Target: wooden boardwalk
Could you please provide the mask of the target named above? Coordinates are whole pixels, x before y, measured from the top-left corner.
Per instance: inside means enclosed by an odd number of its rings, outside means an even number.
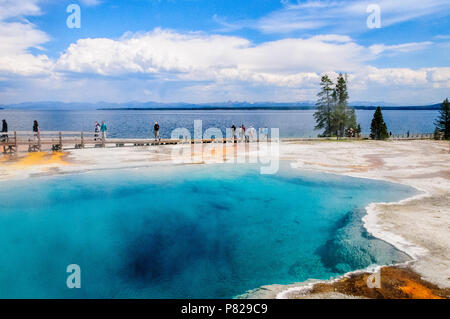
[[[150,138],[146,139],[132,138],[128,139],[120,138],[107,138],[101,133],[71,132],[65,132],[45,131],[37,133],[32,132],[14,131],[16,132],[0,133],[0,152],[13,153],[18,152],[20,148],[28,150],[28,152],[37,152],[41,151],[45,148],[55,151],[60,151],[64,149],[80,149],[90,147],[99,147],[97,148],[112,146],[118,147],[131,146],[173,145],[178,144],[217,143],[233,143],[235,139],[205,139],[201,140],[197,139],[158,139]]]
[[[209,143],[236,143],[236,140],[232,138],[212,139],[164,139],[156,140],[153,138],[144,139],[132,138],[128,139],[118,138],[107,138],[100,133],[87,132],[47,131],[43,131],[38,133],[19,131],[0,133],[0,152],[8,153],[12,154],[17,152],[21,149],[31,152],[37,152],[46,149],[56,151],[60,151],[64,149],[80,149],[88,147],[108,147],[113,146],[118,147],[129,146],[143,146],[164,145]],[[394,140],[403,139],[429,139],[433,138],[433,134],[414,134],[409,136],[403,135],[395,135],[390,138]],[[329,138],[282,138],[281,141],[287,142],[327,140]],[[351,138],[354,139],[368,139],[364,136],[360,138]],[[253,142],[258,142],[258,140],[253,140]]]

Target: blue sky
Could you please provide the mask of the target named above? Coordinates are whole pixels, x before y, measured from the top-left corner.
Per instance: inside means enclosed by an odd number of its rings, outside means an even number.
[[[0,0],[0,104],[50,100],[92,102],[100,101],[121,102],[132,101],[194,102],[237,101],[295,101],[314,100],[321,74],[328,74],[334,78],[338,72],[348,72],[351,100],[384,101],[405,105],[435,103],[448,96],[450,91],[450,2],[442,0],[319,1],[255,0],[91,0],[69,1],[45,0]],[[81,29],[71,29],[66,26],[67,13],[66,9],[69,4],[79,4],[81,9]],[[368,4],[377,4],[380,9],[381,28],[368,28],[366,20],[372,12],[367,12]]]

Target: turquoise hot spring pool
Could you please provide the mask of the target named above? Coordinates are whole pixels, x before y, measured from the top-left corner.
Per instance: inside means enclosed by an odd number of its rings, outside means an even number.
[[[375,201],[396,201],[412,196],[415,192],[412,188],[384,182],[293,170],[288,163],[282,163],[280,171],[274,175],[261,175],[258,167],[250,165],[222,165],[162,167],[89,172],[80,174],[30,178],[26,180],[5,182],[0,190],[0,298],[231,298],[264,285],[300,282],[313,278],[326,279],[375,264],[388,264],[408,260],[407,256],[365,232],[361,219],[368,204]],[[81,270],[81,289],[68,289],[66,266],[77,263]]]

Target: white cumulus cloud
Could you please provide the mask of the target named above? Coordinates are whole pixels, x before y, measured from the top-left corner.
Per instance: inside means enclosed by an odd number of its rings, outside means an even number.
[[[322,34],[306,37],[292,37],[258,43],[254,43],[244,37],[196,32],[180,32],[158,28],[148,32],[136,33],[126,33],[122,38],[82,38],[69,45],[59,57],[50,60],[43,47],[51,38],[27,20],[27,16],[42,14],[37,0],[0,0],[0,81],[14,83],[0,88],[0,99],[18,101],[14,99],[52,99],[46,95],[49,90],[54,98],[80,100],[107,100],[146,99],[196,102],[200,101],[229,99],[236,100],[267,100],[288,101],[305,99],[314,100],[320,76],[326,73],[336,77],[337,72],[348,72],[352,94],[362,99],[386,100],[383,95],[390,91],[389,101],[394,101],[395,92],[405,92],[397,98],[408,97],[407,90],[413,90],[417,102],[417,96],[424,99],[442,95],[450,86],[450,67],[422,68],[385,68],[370,66],[382,54],[405,54],[430,47],[436,44],[430,41],[393,44],[374,44],[370,46],[361,45],[350,36],[341,34]],[[299,10],[320,10],[324,8],[325,1],[310,1],[297,4],[287,4],[286,8],[270,17],[276,23],[277,14],[287,15],[286,28],[292,22]],[[352,1],[352,5],[339,2],[329,2],[319,23],[326,23],[340,10],[352,14],[358,11],[355,3],[364,3]],[[430,12],[444,5],[441,0],[432,0],[422,5],[424,12]],[[394,5],[382,0],[381,4],[386,6],[387,11],[401,16],[398,3]],[[100,1],[84,0],[84,5],[96,5]],[[259,26],[263,25],[267,20],[261,19]]]
[[[182,34],[168,30],[156,29],[149,33],[129,35],[120,39],[80,39],[66,50],[57,61],[57,69],[75,72],[96,73],[104,75],[113,75],[131,73],[163,74],[167,73],[178,74],[179,78],[194,80],[209,80],[229,78],[260,82],[287,84],[289,78],[297,84],[299,78],[314,72],[323,72],[336,69],[337,65],[348,71],[356,70],[366,61],[374,57],[370,50],[353,42],[349,37],[332,35],[318,36],[304,39],[296,38],[266,42],[256,45],[244,38],[228,36],[193,33]]]
[[[37,29],[36,26],[24,19],[25,16],[41,14],[41,11],[37,5],[38,1],[32,0],[15,1],[11,0],[0,0],[0,72],[10,73],[22,75],[30,75],[50,72],[52,67],[52,63],[45,54],[40,54],[36,55],[29,52],[30,48],[41,49],[42,45],[50,40],[47,34]]]

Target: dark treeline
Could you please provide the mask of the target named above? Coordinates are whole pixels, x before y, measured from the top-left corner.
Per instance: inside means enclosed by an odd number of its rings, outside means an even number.
[[[228,111],[243,110],[315,110],[318,108],[315,106],[259,106],[255,107],[170,107],[148,108],[126,108],[128,107],[120,108],[100,108],[96,110],[103,110],[112,111],[116,110],[121,111],[140,111],[144,110],[151,111],[149,110],[162,111],[172,111],[176,110],[189,111],[206,111],[210,110],[213,111],[217,110],[222,111],[230,110]],[[388,106],[382,108],[385,110],[403,110],[407,111],[416,110],[440,110],[440,104],[435,105],[425,106]],[[349,106],[350,109],[361,110],[375,110],[378,108],[375,106]]]

